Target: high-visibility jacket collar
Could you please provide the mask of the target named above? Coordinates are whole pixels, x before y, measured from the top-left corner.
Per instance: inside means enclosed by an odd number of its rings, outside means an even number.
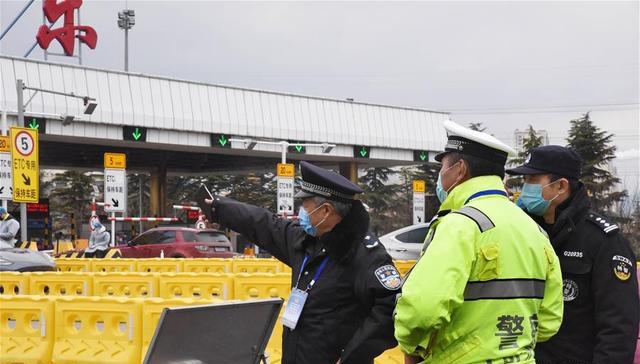
[[[445,200],[441,205],[439,211],[455,211],[462,207],[472,195],[480,191],[487,190],[498,190],[505,191],[505,189],[501,179],[497,176],[481,176],[472,178],[464,182],[457,186],[450,192]]]

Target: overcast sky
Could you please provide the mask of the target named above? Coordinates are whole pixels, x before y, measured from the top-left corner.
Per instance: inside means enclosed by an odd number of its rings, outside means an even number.
[[[620,157],[616,164],[620,175],[636,183],[640,177],[640,115],[638,104],[640,95],[639,2],[407,2],[295,2],[248,2],[128,1],[128,7],[136,10],[136,24],[130,35],[130,71],[228,85],[342,99],[452,111],[452,118],[460,123],[483,122],[490,132],[506,142],[512,143],[514,128],[524,129],[528,125],[547,130],[553,144],[564,144],[570,120],[589,110],[598,126],[614,134]],[[84,64],[112,69],[123,69],[123,32],[117,28],[117,12],[127,6],[125,1],[94,1],[84,1],[81,15],[83,25],[94,26],[100,38],[96,50],[84,50]],[[22,57],[31,46],[43,17],[38,0],[0,44],[0,53]],[[0,28],[4,29],[27,1],[0,0]],[[43,52],[37,47],[30,57],[42,60]],[[78,61],[55,57],[57,61],[74,62]]]

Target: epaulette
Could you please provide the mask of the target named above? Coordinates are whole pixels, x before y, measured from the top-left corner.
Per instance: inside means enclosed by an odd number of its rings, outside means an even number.
[[[380,244],[378,239],[374,236],[370,235],[366,235],[363,242],[364,242],[366,248],[369,249],[373,249],[376,247]]]
[[[608,235],[615,234],[620,228],[614,223],[610,221],[605,217],[601,215],[597,214],[593,212],[588,212],[586,219],[587,220],[593,223],[603,230],[604,233]]]

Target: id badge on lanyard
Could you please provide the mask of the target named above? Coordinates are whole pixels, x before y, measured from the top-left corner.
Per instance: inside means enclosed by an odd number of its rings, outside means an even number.
[[[328,256],[324,259],[318,268],[313,278],[305,290],[298,289],[298,285],[303,271],[309,258],[309,257],[305,255],[295,287],[293,287],[282,317],[282,324],[293,331],[296,327],[309,294],[308,293],[322,273],[328,261]]]

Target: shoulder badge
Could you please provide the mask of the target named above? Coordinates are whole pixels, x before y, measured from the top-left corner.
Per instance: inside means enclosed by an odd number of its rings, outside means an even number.
[[[598,226],[605,234],[610,235],[615,233],[619,230],[618,226],[603,216],[592,212],[589,212],[586,219],[591,222]]]
[[[627,258],[623,256],[619,255],[614,255],[612,259],[612,267],[614,275],[618,280],[623,281],[628,281],[632,275],[633,267],[633,263]]]
[[[376,269],[374,273],[376,277],[383,287],[389,290],[395,290],[399,289],[402,285],[402,279],[398,271],[393,265],[389,264],[390,265],[385,265]]]

